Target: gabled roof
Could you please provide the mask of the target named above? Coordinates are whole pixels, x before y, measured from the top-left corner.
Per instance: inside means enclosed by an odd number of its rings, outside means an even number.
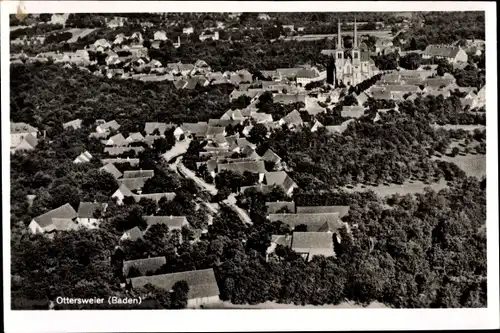
[[[49,226],[53,223],[52,218],[67,219],[73,219],[77,217],[77,213],[69,203],[66,204],[61,206],[34,218],[35,222],[42,228],[44,229]]]
[[[129,188],[124,184],[120,184],[120,185],[117,191],[120,191],[122,193],[124,197],[133,196],[133,194]]]
[[[460,50],[460,48],[459,47],[440,45],[428,45],[424,51],[423,54],[428,55],[432,57],[436,56],[439,57],[443,57],[452,58],[456,57]]]
[[[134,151],[137,153],[141,152],[145,150],[143,147],[123,146],[109,146],[104,148],[104,152],[110,155],[111,156],[115,156],[124,154],[126,152],[130,151]]]
[[[174,124],[170,124],[157,122],[147,122],[146,121],[144,130],[147,135],[150,134],[151,134],[157,129],[159,130],[160,134],[164,134],[164,132],[168,129],[170,129],[175,126]]]
[[[107,129],[111,129],[118,130],[120,126],[116,120],[112,120],[112,121],[107,122],[99,126],[102,128],[106,130]]]
[[[269,162],[276,163],[280,162],[281,158],[275,153],[270,149],[267,149],[263,156],[262,157],[263,160]]]
[[[114,145],[116,146],[127,145],[128,143],[124,137],[121,133],[119,133],[109,138],[107,142],[108,143],[111,139],[112,143],[110,141],[108,145]]]
[[[98,210],[100,209],[105,210],[108,204],[104,203],[98,203],[84,202],[80,202],[77,214],[78,214],[78,218],[94,218],[94,213]]]
[[[135,166],[139,164],[140,160],[137,158],[109,158],[107,159],[100,159],[104,166],[105,165],[109,163],[117,164],[122,163],[128,163],[132,166]]]
[[[257,123],[268,123],[273,121],[272,115],[271,114],[255,112],[251,116],[253,120]]]
[[[98,169],[107,172],[113,175],[115,179],[116,179],[120,178],[123,174],[111,163],[109,163]]]
[[[242,174],[246,171],[253,173],[264,173],[266,172],[264,162],[262,161],[246,161],[248,162],[225,163],[219,163],[217,167],[218,167],[219,172],[226,170]]]
[[[302,213],[337,213],[339,214],[339,218],[341,218],[345,216],[349,213],[350,207],[351,206],[297,206],[297,214]]]
[[[208,126],[206,133],[207,137],[209,135],[223,134],[225,131],[225,127],[213,126]]]
[[[88,162],[92,159],[92,155],[87,151],[83,152],[74,160],[74,163],[81,163]]]
[[[300,102],[305,103],[305,94],[298,93],[296,94],[275,94],[273,97],[273,103],[278,103],[287,104],[296,103]]]
[[[282,186],[285,190],[287,193],[292,187],[296,187],[297,185],[289,176],[285,171],[274,171],[272,172],[266,172],[265,175],[266,184],[269,185],[273,186],[275,185]]]
[[[318,71],[316,71],[309,69],[302,69],[298,71],[296,75],[297,78],[315,78],[319,76],[317,72]]]
[[[63,128],[66,129],[70,127],[71,127],[76,130],[77,129],[81,128],[82,119],[76,119],[71,121],[70,121],[63,124]]]
[[[301,117],[299,111],[295,110],[292,111],[284,117],[281,119],[288,125],[299,125],[303,124],[302,118]]]
[[[118,184],[123,185],[124,185],[130,190],[138,190],[142,188],[147,180],[151,178],[152,177],[142,177],[140,178],[125,178],[119,179],[117,180]]]
[[[142,274],[140,275],[145,275],[149,272],[155,273],[159,269],[166,264],[166,260],[165,256],[161,256],[157,257],[147,258],[133,260],[123,261],[123,276],[128,277],[129,272],[132,267],[138,270]]]
[[[143,217],[146,221],[148,225],[149,226],[157,224],[163,224],[167,226],[168,226],[169,230],[178,230],[182,229],[183,226],[188,226],[189,224],[187,218],[184,216],[143,216]]]
[[[154,177],[154,170],[128,170],[123,172],[123,178],[136,178],[145,177],[149,178]]]
[[[175,198],[176,194],[177,193],[170,192],[167,192],[163,193],[151,193],[143,194],[137,195],[139,194],[134,194],[132,195],[136,202],[138,202],[142,199],[149,199],[157,202],[158,203],[164,197],[167,201],[171,201]]]
[[[16,123],[10,123],[10,130],[11,134],[20,133],[34,133],[38,132],[38,129],[30,125],[23,122],[20,122]]]
[[[128,137],[127,138],[128,141],[135,142],[140,142],[144,141],[144,136],[139,132],[133,132],[135,133],[130,133]]]
[[[201,136],[206,134],[208,129],[208,123],[206,122],[200,122],[196,123],[184,123],[181,125],[181,129],[185,132],[189,132],[197,136]]]
[[[322,255],[326,257],[335,256],[333,245],[333,241],[332,234],[327,233],[323,232],[294,232],[292,236],[291,249],[298,253],[308,253],[308,260],[311,260],[313,255]]]
[[[147,283],[166,291],[170,291],[175,283],[181,281],[186,281],[189,287],[188,299],[193,299],[211,297],[219,295],[219,290],[213,269],[209,269],[180,272],[176,273],[138,277],[130,279],[133,288],[140,288],[145,286]]]
[[[334,232],[340,228],[344,224],[340,221],[338,213],[315,213],[313,214],[305,213],[303,214],[269,214],[269,220],[272,222],[277,221],[281,221],[286,224],[292,229],[301,224],[305,224],[308,228],[307,232],[325,232],[329,231]]]
[[[131,241],[135,241],[139,239],[143,239],[143,233],[137,226],[133,228],[129,230],[128,230],[122,235],[121,239],[128,239]]]
[[[39,140],[30,133],[26,134],[28,135],[25,135],[21,142],[15,147],[15,150],[30,150],[35,148]]]
[[[295,211],[295,202],[291,201],[291,202],[282,201],[279,201],[275,202],[266,202],[265,204],[267,208],[267,212],[268,214],[272,214],[277,212],[286,207],[290,213],[294,213]]]

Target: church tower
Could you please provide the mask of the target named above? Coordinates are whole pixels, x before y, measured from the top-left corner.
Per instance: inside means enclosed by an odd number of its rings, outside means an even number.
[[[357,32],[356,19],[354,19],[354,35],[353,42],[352,55],[353,63],[359,62],[360,60],[360,50],[358,46],[357,37]]]
[[[337,42],[336,57],[336,61],[339,62],[343,62],[344,56],[344,52],[342,44],[341,29],[341,23],[339,19],[338,26]]]
[[[342,40],[341,29],[341,23],[339,19],[338,24],[337,45],[337,47],[335,51],[335,74],[334,82],[336,82],[336,86],[338,86],[343,79],[343,67],[345,62],[344,59],[344,52]]]
[[[358,45],[357,34],[357,28],[356,19],[354,19],[354,28],[353,47],[351,52],[352,60],[352,70],[353,68],[352,77],[353,81],[352,84],[355,85],[359,84],[362,80],[361,73],[361,67],[360,50]]]

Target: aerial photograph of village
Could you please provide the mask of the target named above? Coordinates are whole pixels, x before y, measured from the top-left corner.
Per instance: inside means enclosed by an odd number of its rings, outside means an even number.
[[[486,130],[485,11],[359,12],[300,12],[54,13],[10,15],[10,238],[11,310],[182,309],[423,308],[486,308],[487,302],[486,215]]]

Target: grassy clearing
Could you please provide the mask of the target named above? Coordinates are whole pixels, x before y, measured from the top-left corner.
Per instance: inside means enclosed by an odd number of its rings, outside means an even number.
[[[390,196],[396,194],[403,195],[410,194],[423,193],[425,188],[428,187],[435,191],[439,191],[442,189],[447,188],[447,184],[445,180],[441,179],[440,181],[435,183],[427,184],[421,181],[408,181],[400,185],[396,184],[372,186],[373,185],[363,185],[359,184],[352,188],[342,188],[349,192],[362,192],[371,190],[375,192],[378,196],[383,197]]]
[[[446,156],[439,157],[433,156],[432,159],[445,161],[456,164],[459,168],[463,170],[468,176],[472,176],[476,177],[480,179],[484,176],[486,176],[486,155],[474,155],[470,154],[465,156],[459,155],[454,157]]]

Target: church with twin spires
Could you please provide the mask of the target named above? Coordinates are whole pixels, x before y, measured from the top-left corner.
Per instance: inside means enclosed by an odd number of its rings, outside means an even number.
[[[321,54],[333,57],[334,63],[333,68],[329,68],[328,71],[333,71],[333,73],[328,73],[327,78],[330,78],[331,84],[350,86],[355,86],[365,80],[377,74],[378,70],[370,56],[369,52],[364,44],[359,47],[358,43],[356,21],[354,21],[354,35],[352,48],[346,57],[342,40],[341,29],[341,22],[338,23],[337,48],[334,50],[322,50]]]

